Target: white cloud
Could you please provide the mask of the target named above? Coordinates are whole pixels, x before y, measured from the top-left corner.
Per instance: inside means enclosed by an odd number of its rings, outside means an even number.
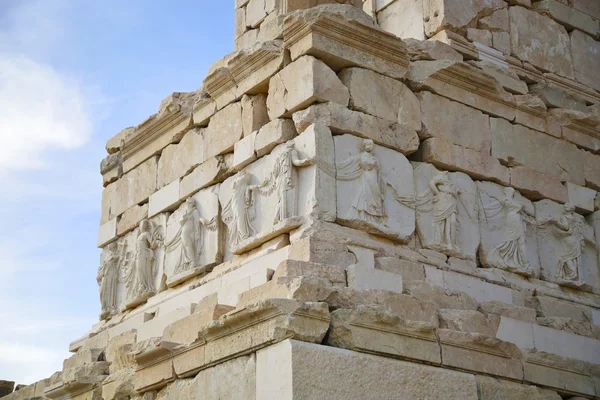
[[[92,129],[92,123],[86,106],[83,87],[75,80],[59,73],[50,66],[37,63],[25,55],[0,54],[0,144],[0,173],[12,170],[38,168],[45,166],[44,152],[51,149],[71,149],[81,146],[89,139]]]

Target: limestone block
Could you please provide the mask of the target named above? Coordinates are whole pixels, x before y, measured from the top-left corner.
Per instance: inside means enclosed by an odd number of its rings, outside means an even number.
[[[407,77],[411,88],[416,91],[426,89],[453,100],[478,109],[493,116],[499,116],[513,121],[515,117],[514,96],[503,89],[494,77],[481,70],[466,63],[453,60],[436,60],[434,61],[415,61],[411,63]],[[495,51],[486,47],[486,52]],[[472,91],[474,86],[478,88],[477,92]]]
[[[533,203],[511,188],[506,188],[489,182],[477,182],[480,202],[479,216],[481,239],[481,246],[479,250],[479,259],[484,266],[498,268],[526,276],[539,276],[540,270],[536,233],[535,211]]]
[[[331,327],[325,343],[331,346],[373,354],[419,360],[435,365],[441,364],[440,349],[434,327],[426,323],[409,321],[395,315],[368,309],[355,310],[343,309],[338,309],[331,314]]]
[[[538,200],[546,198],[562,203],[568,202],[568,195],[566,189],[559,179],[546,175],[535,170],[524,166],[518,166],[510,169],[510,185],[519,191],[528,198],[532,200]]]
[[[236,7],[235,14],[234,37],[237,40],[241,36],[247,31],[246,18],[246,9],[243,7]]]
[[[548,200],[543,200],[535,204],[538,227],[538,245],[541,264],[541,276],[545,280],[563,285],[576,287],[599,286],[599,275],[598,252],[593,228],[585,222],[584,218],[578,214],[574,213],[574,207],[568,203],[563,206]]]
[[[225,156],[217,156],[208,159],[180,181],[180,198],[185,198],[193,194],[202,189],[212,185],[226,177],[228,171],[233,163],[233,157]]]
[[[104,247],[109,243],[117,239],[117,218],[113,218],[113,219],[101,225],[98,232],[98,247]]]
[[[203,147],[204,159],[208,159],[215,156],[227,153],[232,151],[235,143],[243,137],[242,110],[241,102],[237,102],[229,105],[216,113],[211,119],[209,124],[204,132],[203,141]]]
[[[148,203],[138,206],[134,206],[123,213],[117,224],[117,235],[122,236],[136,228],[142,220],[148,218]]]
[[[491,47],[492,45],[492,33],[489,31],[480,29],[468,28],[467,31],[467,38],[473,42],[477,42],[486,46]]]
[[[485,314],[492,314],[508,318],[515,319],[526,322],[532,323],[536,323],[536,309],[525,307],[520,307],[503,303],[496,301],[488,301],[480,304],[479,310]]]
[[[515,380],[521,380],[523,376],[523,370],[520,359],[522,354],[514,344],[476,333],[469,333],[443,329],[438,329],[437,332],[442,349],[442,365]]]
[[[115,185],[114,192],[114,197],[110,202],[110,209],[111,215],[118,216],[128,209],[147,200],[151,194],[155,192],[157,187],[157,174],[158,156],[150,158],[130,171],[123,175],[123,177],[113,184],[108,187]]]
[[[480,240],[479,228],[477,219],[478,197],[475,183],[466,175],[462,173],[450,173],[438,171],[432,164],[414,163],[414,174],[417,202],[417,231],[423,247],[441,252],[458,258],[475,259]],[[449,215],[445,220],[437,221],[443,215]]]
[[[123,173],[122,162],[122,155],[120,151],[115,153],[108,156],[102,160],[100,167],[100,171],[102,175],[103,179],[103,186],[106,186],[111,183],[116,181],[121,177]]]
[[[195,376],[189,379],[183,380],[179,380],[168,385],[164,391],[162,399],[208,399],[212,398],[217,399],[243,399],[256,400],[256,383],[255,355],[247,355],[228,361],[219,364],[215,366],[201,371]]]
[[[465,173],[474,178],[493,181],[501,184],[508,185],[510,181],[510,174],[509,169],[502,165],[496,157],[489,156],[488,154],[459,146],[440,138],[431,138],[424,141],[416,156],[417,160],[435,165],[436,167]]]
[[[561,23],[571,30],[576,29],[587,33],[592,36],[597,36],[600,31],[600,23],[587,14],[560,2],[556,0],[543,0],[539,2],[533,3],[533,9],[541,13],[549,15],[555,20]]]
[[[297,134],[293,121],[289,119],[275,119],[262,127],[257,134],[254,142],[254,146],[257,156],[261,157],[271,152],[276,146],[294,138]]]
[[[514,165],[524,165],[563,181],[570,181],[582,185],[585,183],[583,162],[580,152],[575,145],[519,125],[512,125],[506,120],[491,118],[492,136],[492,155],[504,162]]]
[[[361,139],[351,135],[343,135],[334,137],[337,174],[337,213],[339,222],[348,226],[403,241],[407,241],[414,231],[415,221],[414,205],[415,191],[414,193],[412,166],[403,155],[392,150],[373,144],[373,141]]]
[[[110,184],[103,189],[102,194],[101,209],[101,213],[100,224],[103,224],[116,217],[113,210],[114,205],[113,205],[116,201],[116,192],[117,186],[116,182],[111,184]]]
[[[356,262],[356,257],[348,251],[347,246],[341,243],[336,243],[309,237],[296,240],[290,245],[290,259],[340,266],[344,268]]]
[[[423,21],[424,18],[422,0],[401,1],[385,0],[379,0],[377,3],[384,1],[386,5],[377,4],[377,21],[382,29],[395,35],[401,38],[413,38],[421,40],[426,40]]]
[[[565,182],[565,186],[567,193],[568,197],[568,201],[576,207],[576,211],[581,214],[588,214],[593,212],[595,208],[594,203],[597,193],[596,191],[591,189],[576,185],[570,182]]]
[[[311,262],[304,262],[290,259],[282,262],[277,268],[272,278],[275,281],[279,283],[287,283],[296,278],[302,277],[312,279],[322,279],[326,281],[331,285],[335,287],[346,287],[346,275],[343,268],[335,265],[320,264]]]
[[[481,312],[469,310],[460,310],[442,309],[439,310],[440,320],[440,328],[449,329],[463,332],[478,333],[486,336],[495,337],[500,322],[500,318],[494,315],[485,315]]]
[[[519,95],[524,95],[528,93],[528,87],[526,83],[520,80],[517,74],[504,66],[501,66],[495,63],[484,61],[472,61],[471,63],[482,69],[487,74],[494,77],[502,87],[511,93]]]
[[[265,93],[252,96],[244,95],[241,100],[242,110],[242,116],[243,134],[246,136],[260,129],[269,122],[269,118],[266,104],[267,96]]]
[[[275,5],[275,1],[257,0],[250,0],[246,7],[246,25],[251,28],[255,28],[259,26],[264,19],[269,13],[273,11]]]
[[[432,302],[439,308],[445,308],[471,310],[477,310],[478,306],[478,302],[470,296],[465,293],[450,290],[446,290],[442,287],[437,286],[427,282],[419,281],[407,281],[404,290],[413,297],[426,301]]]
[[[413,154],[419,148],[419,139],[416,132],[399,123],[392,123],[386,120],[366,114],[350,110],[338,104],[330,103],[314,105],[305,110],[293,113],[293,119],[299,133],[303,132],[310,124],[321,123],[327,126],[336,134],[347,133],[367,139],[373,140],[376,144],[396,150],[405,155]]]
[[[135,396],[135,393],[133,383],[135,372],[134,368],[128,368],[112,373],[102,382],[102,399],[114,399],[131,397]]]
[[[496,336],[498,339],[512,343],[519,347],[521,349],[534,349],[535,345],[533,333],[533,325],[535,324],[504,316],[502,316],[501,319]]]
[[[194,125],[203,127],[209,124],[210,119],[217,111],[217,104],[208,94],[204,93],[200,93],[199,97],[195,105],[194,104],[193,117]]]
[[[398,122],[413,130],[419,130],[421,126],[420,109],[418,98],[403,83],[375,72],[360,68],[343,69],[339,76],[343,84],[347,86],[350,92],[350,109],[392,121]]]
[[[356,264],[349,266],[347,272],[348,286],[359,290],[385,290],[400,293],[403,291],[402,280],[401,276],[384,271],[375,269],[374,253],[371,249],[361,248],[353,246],[349,246],[349,250],[354,253],[357,259]]]
[[[326,398],[331,400],[352,399],[381,399],[388,398],[392,392],[397,399],[408,399],[443,398],[447,400],[478,400],[475,378],[471,375],[460,372],[370,355],[347,350],[289,340],[278,344],[259,351],[257,355],[257,374],[256,387],[257,399],[287,399],[300,398],[313,399]]]
[[[505,32],[509,30],[509,17],[507,8],[503,8],[494,12],[490,15],[480,19],[478,22],[478,26],[482,29],[486,29],[490,31],[505,31]]]
[[[582,361],[594,364],[598,364],[600,357],[600,341],[592,338],[584,337],[570,333],[534,324],[533,325],[533,331],[535,348],[539,351],[555,354],[564,357]]]
[[[159,189],[169,184],[178,178],[185,176],[197,166],[204,162],[203,147],[203,129],[192,129],[186,133],[178,144],[172,144],[166,147],[161,154],[158,164],[157,188]]]
[[[547,296],[536,296],[534,297],[526,298],[526,302],[530,307],[534,307],[537,311],[539,317],[556,317],[569,318],[579,322],[588,322],[592,320],[591,309],[574,303]]]
[[[492,400],[561,400],[561,396],[557,393],[546,389],[542,389],[535,386],[531,386],[478,375],[476,378],[478,390],[481,399]]]
[[[134,383],[135,390],[141,392],[155,389],[159,389],[176,379],[176,377],[173,366],[173,360],[168,359],[157,363],[148,368],[137,370],[135,374]]]
[[[223,220],[227,226],[228,238],[228,246],[234,254],[239,254],[302,225],[305,218],[311,216],[332,221],[335,217],[334,148],[330,130],[323,126],[316,124],[294,139],[276,147],[270,154],[251,164],[234,176],[228,179],[221,185],[219,199],[222,209]]]
[[[461,28],[466,26],[480,15],[490,14],[497,9],[504,8],[507,4],[500,0],[482,1],[470,1],[466,2],[449,0],[425,0],[423,3],[423,11],[425,19],[425,32],[428,38],[432,36],[444,29],[450,29]]]
[[[430,301],[426,298],[418,298],[392,291],[384,290],[359,290],[350,287],[346,288],[335,288],[325,300],[331,309],[368,309],[387,314],[397,316],[407,321],[419,321],[425,323],[425,325],[436,327],[439,325],[436,303]]]
[[[269,85],[269,94],[267,100],[268,115],[272,119],[291,116],[294,112],[305,108],[314,103],[331,101],[344,106],[348,106],[349,98],[348,89],[325,63],[311,56],[306,56],[300,58],[287,66],[272,78]]]
[[[576,9],[581,11],[598,20],[600,20],[600,5],[596,1],[592,0],[572,0],[571,5]]]
[[[179,178],[154,193],[150,197],[148,207],[148,215],[151,217],[163,212],[175,210],[181,203],[180,198],[180,180]]]
[[[419,132],[419,136],[422,140],[434,137],[439,137],[460,146],[482,152],[489,153],[491,145],[491,137],[490,132],[489,117],[478,110],[468,107],[460,103],[455,102],[429,92],[420,92],[418,95],[421,105],[421,111],[423,127]],[[446,110],[443,114],[439,110]]]
[[[370,16],[358,8],[338,5],[332,5],[313,8],[293,15],[285,21],[283,34],[286,45],[290,51],[291,59],[295,60],[305,55],[311,55],[319,58],[336,71],[349,67],[363,67],[393,78],[400,79],[406,74],[408,63],[405,46],[401,39],[392,34],[378,28]]]
[[[108,154],[114,154],[121,150],[123,145],[123,140],[127,137],[132,135],[136,128],[134,127],[127,127],[112,137],[108,140],[105,147]]]
[[[537,95],[526,94],[528,95],[516,95],[515,99],[517,107],[515,123],[543,132],[547,132],[547,108],[543,101]],[[562,132],[558,132],[557,138],[562,136]],[[552,134],[550,131],[546,133]]]
[[[234,170],[238,171],[242,169],[249,164],[256,160],[257,158],[255,151],[255,140],[258,132],[253,132],[253,133],[243,138],[239,141],[235,143],[234,148],[234,155],[233,166]]]
[[[2,397],[6,396],[10,394],[14,391],[15,382],[2,380],[1,382],[0,380],[0,396]]]
[[[585,185],[595,190],[600,190],[600,156],[598,156],[586,151],[581,151],[580,155],[583,159],[584,167]],[[581,182],[578,183],[581,184]]]
[[[539,68],[550,71],[567,78],[573,79],[574,73],[571,61],[571,48],[569,35],[564,27],[547,17],[521,7],[511,7],[509,10],[512,53],[523,61],[527,61]]]
[[[573,63],[573,67],[575,72],[575,79],[580,82],[597,90],[600,90],[600,72],[596,67],[600,62],[600,42],[596,41],[589,36],[575,29],[571,34],[571,47]],[[596,20],[596,25],[599,23]]]
[[[582,112],[588,112],[584,100],[578,97],[573,93],[566,90],[564,88],[549,82],[543,81],[538,83],[537,83],[530,86],[530,93],[537,96],[550,108],[559,108],[575,110]]]
[[[594,394],[595,390],[594,385],[589,375],[590,371],[589,365],[580,361],[570,359],[547,353],[534,350],[524,352],[524,379],[526,383],[530,383],[555,389],[562,392],[567,391],[571,393],[577,393],[589,396]]]
[[[218,196],[219,192],[219,184],[200,191],[188,199],[174,212],[167,219],[165,243],[166,249],[165,272],[168,286],[175,286],[192,277],[209,271],[222,261],[224,248],[222,227],[220,221]]]
[[[137,335],[136,330],[129,330],[110,339],[107,346],[105,354],[106,361],[110,363],[109,371],[111,374],[117,371],[135,366],[135,362],[132,355],[129,353],[137,340]]]
[[[510,55],[511,51],[511,40],[509,32],[492,32],[493,40],[493,47],[501,52],[506,55]]]
[[[63,363],[63,369],[67,369],[79,367],[83,365],[92,363],[100,361],[101,356],[104,350],[102,349],[82,349],[74,355],[67,359]]]
[[[440,271],[431,267],[426,267],[426,278],[427,282],[437,285],[455,292],[463,292],[479,302],[490,301],[498,301],[509,304],[514,302],[511,290],[505,287],[489,283],[473,277],[450,271]]]
[[[404,282],[411,280],[424,281],[425,279],[425,273],[423,265],[419,263],[407,260],[403,260],[395,257],[379,257],[375,259],[375,268],[385,271],[401,275]]]
[[[164,329],[163,336],[164,341],[183,344],[190,344],[195,341],[203,339],[201,333],[204,328],[213,321],[218,320],[220,317],[234,309],[234,307],[221,304],[218,303],[218,297],[216,293],[201,300],[195,307],[195,311],[190,315],[173,322]]]

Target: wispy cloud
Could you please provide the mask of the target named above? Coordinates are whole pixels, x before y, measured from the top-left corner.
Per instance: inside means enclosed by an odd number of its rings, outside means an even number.
[[[0,140],[3,144],[0,148],[0,171],[7,171],[15,169],[26,169],[44,167],[44,152],[50,149],[71,149],[81,146],[89,139],[92,129],[92,122],[89,116],[81,85],[67,76],[61,74],[49,66],[38,63],[25,56],[26,55],[0,54]]]

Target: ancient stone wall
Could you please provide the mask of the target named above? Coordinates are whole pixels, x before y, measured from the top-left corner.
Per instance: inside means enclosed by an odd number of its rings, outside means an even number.
[[[236,51],[214,64],[196,93],[175,93],[163,101],[157,113],[137,126],[123,130],[107,143],[108,157],[102,162],[104,188],[98,245],[103,249],[98,274],[101,303],[100,322],[70,346],[74,355],[65,362],[61,373],[6,397],[12,400],[44,395],[53,399],[195,399],[523,399],[600,398],[600,141],[600,97],[594,47],[598,35],[596,2],[460,1],[306,2],[236,1]]]

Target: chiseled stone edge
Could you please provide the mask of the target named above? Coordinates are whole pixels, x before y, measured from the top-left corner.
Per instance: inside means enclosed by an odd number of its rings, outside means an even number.
[[[292,338],[297,340],[320,343],[327,332],[330,322],[329,308],[326,303],[305,303],[294,300],[282,299],[269,299],[239,310],[235,310],[204,327],[198,327],[200,339],[188,346],[177,346],[173,343],[163,344],[158,338],[145,350],[135,355],[137,364],[135,390],[140,393],[161,388],[177,378],[190,377],[202,370],[236,357],[253,352],[275,343]],[[141,374],[151,375],[154,371],[164,369],[172,370],[170,377],[146,381],[140,379]],[[176,374],[174,364],[189,354],[194,355],[185,359],[196,364]],[[240,345],[231,346],[236,340]],[[244,337],[252,340],[243,341]],[[309,325],[311,331],[305,330]]]
[[[408,69],[409,59],[404,42],[393,34],[360,23],[356,21],[339,21],[335,17],[301,18],[292,15],[285,20],[283,35],[285,48],[291,50],[293,60],[303,55],[312,55],[320,59],[325,55],[334,57],[340,65],[337,67],[363,66],[394,78],[403,78]],[[327,46],[328,42],[346,46],[353,51],[345,53],[338,52],[331,46]],[[295,45],[308,47],[300,49],[295,49]],[[367,60],[371,60],[370,65],[364,65]],[[386,67],[378,66],[382,61]]]

